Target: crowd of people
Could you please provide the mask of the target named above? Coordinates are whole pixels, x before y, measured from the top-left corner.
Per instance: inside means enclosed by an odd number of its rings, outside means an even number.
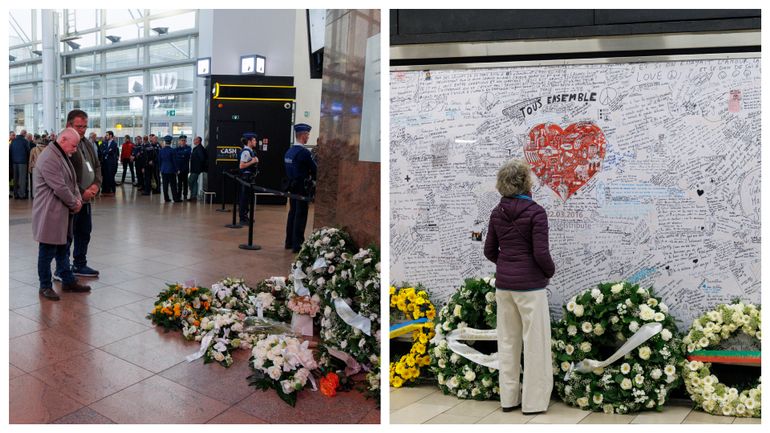
[[[199,192],[198,183],[201,174],[208,171],[207,151],[203,146],[201,137],[195,137],[192,148],[188,146],[186,135],[177,136],[177,147],[170,146],[175,138],[167,134],[160,142],[155,134],[133,137],[125,135],[120,146],[112,130],[100,138],[94,131],[87,136],[88,114],[76,108],[68,113],[65,128],[57,134],[34,135],[22,130],[19,134],[10,133],[9,142],[14,198],[22,200],[32,198],[32,235],[39,245],[38,262],[39,294],[46,299],[58,301],[61,297],[53,288],[52,280],[60,280],[63,292],[90,292],[92,287],[79,282],[78,277],[98,278],[99,271],[88,266],[87,255],[92,229],[91,207],[93,198],[100,194],[106,198],[115,194],[118,163],[123,163],[122,185],[130,171],[132,187],[141,188],[142,195],[159,194],[162,187],[165,202],[197,201]],[[317,169],[309,151],[305,149],[311,126],[298,123],[295,128],[295,142],[284,156],[288,184],[287,191],[302,197],[310,193],[308,182],[315,178]],[[298,252],[303,240],[309,202],[293,196],[290,201],[290,211],[287,219],[285,248]],[[242,175],[256,175],[259,161],[254,151],[258,134],[245,132],[239,167]],[[55,259],[55,272],[51,273],[51,263]],[[26,185],[31,174],[31,189]]]
[[[125,134],[120,145],[113,131],[107,131],[102,138],[92,131],[82,142],[91,146],[99,161],[100,173],[103,180],[99,193],[103,197],[114,196],[117,185],[125,185],[127,174],[131,175],[131,185],[140,189],[142,195],[160,194],[162,189],[166,202],[197,201],[201,192],[199,185],[200,174],[208,172],[208,154],[199,135],[193,139],[193,148],[187,144],[187,135],[178,135],[176,147],[170,147],[174,139],[171,135],[164,136],[161,142],[155,134],[131,136]],[[23,129],[17,134],[12,130],[9,137],[11,170],[11,179],[13,183],[13,198],[22,200],[34,196],[34,181],[33,172],[38,156],[50,144],[56,142],[57,137],[55,133],[32,134]],[[120,163],[123,168],[120,181],[115,181]]]

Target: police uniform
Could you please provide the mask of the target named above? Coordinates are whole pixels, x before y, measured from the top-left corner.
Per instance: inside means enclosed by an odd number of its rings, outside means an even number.
[[[242,224],[249,222],[248,210],[249,200],[248,188],[244,185],[241,184],[240,197],[240,220]],[[247,163],[256,157],[255,151],[249,147],[247,142],[240,154],[239,163]],[[245,180],[250,181],[257,172],[257,164],[253,164],[243,169],[239,169],[240,177]],[[253,138],[258,140],[257,134],[252,132],[247,132],[243,134],[242,138],[248,141]]]
[[[143,144],[141,156],[141,164],[144,169],[143,176],[143,186],[142,195],[149,195],[153,191],[152,182],[157,164],[157,151],[151,142],[149,140]]]
[[[191,154],[192,150],[189,145],[185,144],[185,146],[178,145],[175,151],[175,160],[177,168],[177,195],[183,200],[187,200],[188,192],[188,184],[187,179],[189,172]],[[179,140],[186,139],[186,135],[180,135]]]
[[[317,166],[310,153],[301,143],[295,141],[294,145],[286,152],[284,157],[285,169],[289,184],[288,192],[306,196],[309,192],[306,186],[307,181],[316,177],[317,173]],[[302,200],[290,198],[290,210],[287,218],[285,248],[290,248],[295,252],[299,252],[301,246],[304,241],[304,234],[307,221],[309,202]],[[294,126],[295,133],[308,132],[313,128],[306,124],[298,124]]]
[[[169,187],[170,187],[174,202],[179,202],[180,200],[177,189],[176,181],[177,169],[175,157],[175,151],[170,146],[173,137],[168,135],[163,138],[167,146],[161,148],[158,157],[158,164],[162,178],[163,186],[163,191],[165,202],[169,202],[172,200],[169,196]]]

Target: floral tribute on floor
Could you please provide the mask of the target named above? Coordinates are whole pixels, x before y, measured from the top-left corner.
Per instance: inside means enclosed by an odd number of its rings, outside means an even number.
[[[654,294],[652,289],[621,281],[600,284],[575,295],[563,307],[563,318],[552,323],[552,353],[555,391],[566,404],[586,410],[615,414],[627,414],[649,410],[662,411],[674,392],[689,394],[695,408],[714,415],[761,418],[761,308],[735,300],[732,305],[719,305],[696,320],[685,335],[679,331],[664,300]],[[494,346],[496,342],[495,278],[467,279],[440,310],[432,327],[423,328],[429,303],[426,292],[410,287],[390,286],[390,314],[405,315],[407,320],[397,319],[391,329],[391,338],[411,332],[415,342],[407,355],[396,354],[390,366],[390,385],[396,388],[413,384],[416,378],[427,376],[420,369],[426,360],[441,392],[464,399],[498,400],[498,361]],[[737,350],[723,344],[735,335],[750,339],[750,348]],[[739,377],[738,384],[723,383],[715,372],[718,366],[725,367],[730,375]],[[736,366],[757,367],[751,374],[736,370]],[[428,350],[423,353],[421,344],[429,336]]]
[[[158,299],[147,318],[167,330],[180,330],[185,339],[201,342],[199,351],[187,357],[188,362],[202,357],[205,363],[215,362],[229,368],[233,362],[232,352],[242,350],[251,350],[249,384],[261,390],[272,390],[291,407],[297,403],[297,394],[306,390],[319,391],[331,398],[339,391],[357,388],[379,402],[380,362],[380,257],[377,248],[360,249],[356,252],[348,234],[336,228],[322,228],[315,231],[303,245],[291,268],[289,277],[271,277],[251,287],[242,279],[228,278],[213,284],[211,288],[189,287],[179,284],[170,285],[158,295]]]
[[[436,310],[427,292],[419,285],[413,287],[403,283],[401,287],[390,286],[390,317],[391,321],[390,336],[391,341],[406,336],[411,340],[411,346],[406,354],[400,355],[396,349],[395,345],[391,343],[391,359],[399,359],[389,365],[389,381],[391,385],[397,388],[417,383],[418,378],[424,377],[422,367],[430,366],[431,358],[428,349],[428,343],[435,335],[434,322],[436,315]]]

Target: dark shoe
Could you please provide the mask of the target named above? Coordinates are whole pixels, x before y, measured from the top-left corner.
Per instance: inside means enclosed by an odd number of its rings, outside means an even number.
[[[89,292],[91,291],[91,287],[87,285],[83,285],[81,284],[77,281],[74,282],[69,284],[62,284],[62,290],[66,292]]]
[[[167,203],[172,201],[169,199],[165,199],[166,204]]]
[[[51,288],[46,288],[44,289],[40,289],[39,291],[39,295],[44,297],[50,300],[57,301],[61,300],[60,299],[59,295]]]
[[[292,252],[295,253],[299,253],[300,251],[300,249],[292,249]]]
[[[73,268],[72,270],[74,275],[78,276],[91,277],[98,277],[99,275],[99,271],[93,269],[87,266],[82,266],[84,267],[77,268]]]
[[[538,411],[530,412],[522,411],[522,414],[525,415],[536,415],[541,414],[547,412],[545,411]]]
[[[516,409],[520,408],[521,405],[520,404],[515,406],[509,407],[502,407],[502,411],[505,412],[511,412],[515,410]]]
[[[287,249],[292,249],[292,246],[290,245],[285,245],[284,248]]]
[[[140,195],[144,196],[148,196],[150,195],[149,191],[148,193],[144,193],[144,192]]]
[[[192,202],[197,202],[197,199],[195,198],[191,198],[187,201]]]

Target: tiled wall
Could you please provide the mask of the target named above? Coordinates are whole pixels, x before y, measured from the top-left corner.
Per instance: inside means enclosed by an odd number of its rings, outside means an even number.
[[[364,247],[373,243],[380,247],[380,163],[359,161],[359,150],[366,46],[368,38],[380,32],[380,10],[329,10],[327,17],[324,56],[321,116],[317,154],[319,169],[314,222],[315,227],[338,226],[346,229],[358,245]]]

